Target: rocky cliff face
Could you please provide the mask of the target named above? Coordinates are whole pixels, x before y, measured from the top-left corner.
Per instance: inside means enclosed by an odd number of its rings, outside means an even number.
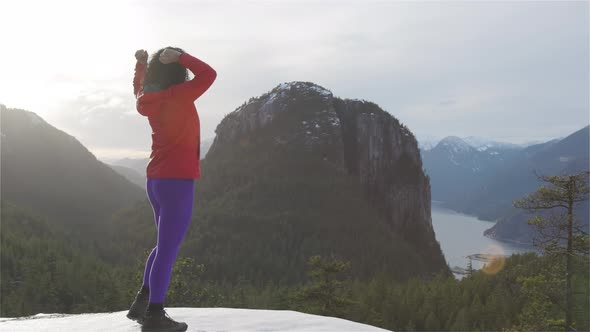
[[[430,180],[423,170],[421,157],[415,136],[395,118],[374,103],[363,100],[337,98],[325,88],[309,82],[294,81],[280,84],[267,93],[251,99],[226,116],[216,129],[216,137],[207,156],[213,156],[227,144],[252,144],[252,134],[258,131],[270,131],[276,148],[303,146],[309,153],[309,158],[320,158],[334,167],[334,171],[346,173],[359,179],[368,201],[385,216],[391,228],[415,246],[436,253],[427,259],[434,266],[442,266],[446,264],[433,230],[431,216]]]
[[[341,135],[344,142],[344,156],[349,173],[358,177],[363,184],[368,198],[373,203],[388,217],[392,227],[404,234],[426,232],[434,238],[430,212],[430,186],[428,177],[424,174],[417,142],[413,134],[395,118],[371,102],[355,100],[334,98],[333,102],[341,121]]]

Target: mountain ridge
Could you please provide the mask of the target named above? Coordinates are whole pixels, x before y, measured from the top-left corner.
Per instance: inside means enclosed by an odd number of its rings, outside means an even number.
[[[49,124],[33,112],[1,106],[0,111],[2,119],[0,129],[3,134],[1,156],[2,180],[1,197],[45,217],[54,225],[67,229],[73,241],[85,247],[92,246],[92,238],[107,231],[110,223],[109,219],[115,212],[145,200],[145,192],[139,187],[96,158],[92,153],[73,136]]]
[[[496,225],[485,231],[484,235],[500,240],[531,244],[534,229],[526,224],[527,214],[512,207],[512,200],[523,196],[537,189],[542,185],[533,174],[533,169],[548,175],[567,173],[575,173],[589,167],[588,147],[590,134],[590,126],[586,126],[562,138],[558,138],[520,148],[510,145],[503,145],[481,149],[473,149],[463,155],[464,159],[455,164],[448,160],[453,159],[452,149],[443,150],[437,147],[423,152],[426,167],[433,180],[433,197],[437,200],[444,201],[447,208],[476,216],[481,220],[499,221]],[[581,218],[588,219],[588,214],[581,209]]]

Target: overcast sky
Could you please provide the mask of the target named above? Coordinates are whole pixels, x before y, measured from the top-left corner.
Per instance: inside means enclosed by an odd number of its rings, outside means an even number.
[[[199,113],[203,139],[210,138],[221,119],[251,97],[261,95],[281,83],[296,80],[314,82],[332,91],[336,97],[365,99],[374,102],[408,126],[420,140],[456,136],[480,136],[519,143],[565,136],[589,123],[589,1],[523,2],[484,2],[314,1],[57,1],[19,1],[1,1],[0,102],[9,107],[22,108],[35,112],[56,127],[75,136],[99,158],[148,157],[151,144],[151,130],[146,118],[136,113],[132,85],[135,49],[146,49],[150,54],[165,46],[178,46],[209,64],[218,72],[216,83],[195,103]]]

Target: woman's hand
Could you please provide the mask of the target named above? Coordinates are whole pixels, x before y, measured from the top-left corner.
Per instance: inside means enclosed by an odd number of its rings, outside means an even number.
[[[148,54],[149,53],[145,50],[141,49],[135,52],[135,56],[138,62],[145,64],[147,64]]]
[[[179,57],[182,53],[172,49],[168,48],[161,52],[159,59],[163,64],[167,64],[171,63],[176,62],[178,61]]]

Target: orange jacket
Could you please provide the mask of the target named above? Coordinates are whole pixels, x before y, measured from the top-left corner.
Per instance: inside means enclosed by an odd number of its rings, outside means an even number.
[[[156,92],[143,92],[143,82],[147,64],[136,62],[133,84],[136,101],[136,109],[142,115],[147,117],[152,130],[152,150],[146,170],[146,178],[200,178],[200,121],[194,102],[199,97],[210,87],[215,80],[217,75],[215,70],[206,63],[187,53],[182,53],[179,58],[178,63],[187,68],[195,75],[193,79]]]

